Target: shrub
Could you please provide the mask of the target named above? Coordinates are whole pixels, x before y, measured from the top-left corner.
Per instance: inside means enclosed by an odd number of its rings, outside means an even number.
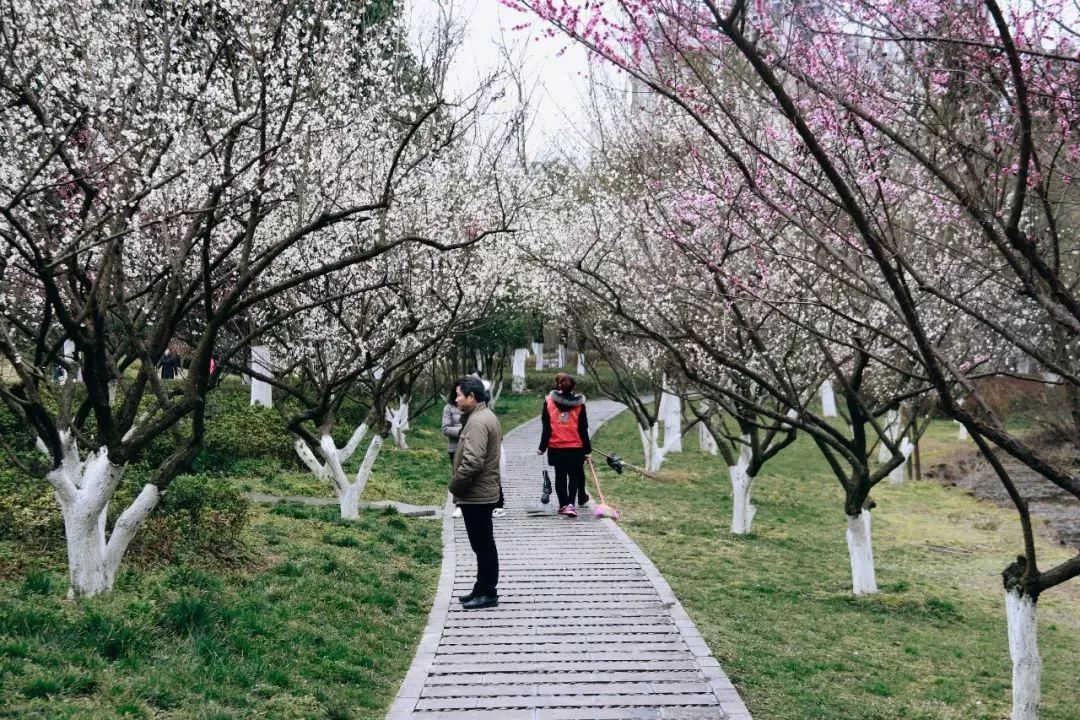
[[[52,488],[43,479],[28,477],[0,460],[0,539],[11,540],[29,547],[55,549],[64,548],[63,520],[53,495]]]
[[[259,406],[250,406],[246,394],[221,390],[216,394],[212,394],[207,414],[207,430],[204,440],[204,448],[196,462],[196,467],[202,471],[216,471],[233,472],[235,464],[244,462],[246,470],[253,461],[267,459],[295,462],[290,436],[284,422],[278,412],[272,409]]]
[[[250,504],[236,485],[223,478],[204,475],[184,475],[173,481],[164,495],[155,513],[136,536],[130,552],[145,561],[168,561],[194,555],[228,559],[235,557],[242,548],[242,538],[251,518]]]

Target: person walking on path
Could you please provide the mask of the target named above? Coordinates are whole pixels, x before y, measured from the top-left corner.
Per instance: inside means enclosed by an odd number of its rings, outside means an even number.
[[[453,460],[453,475],[449,489],[461,511],[469,541],[477,559],[477,577],[472,592],[460,598],[464,609],[479,609],[498,605],[497,587],[499,571],[498,554],[493,532],[492,513],[499,499],[501,486],[500,471],[502,432],[498,419],[487,406],[488,395],[481,380],[466,376],[457,383],[455,402],[462,415],[462,426]]]
[[[590,457],[592,449],[588,431],[588,424],[584,396],[575,393],[576,381],[568,373],[560,373],[555,376],[555,387],[545,399],[541,415],[542,432],[537,455],[547,452],[548,464],[555,468],[556,479],[555,487],[559,505],[558,514],[576,518],[575,497],[578,507],[584,507],[590,501],[585,489],[584,463]]]

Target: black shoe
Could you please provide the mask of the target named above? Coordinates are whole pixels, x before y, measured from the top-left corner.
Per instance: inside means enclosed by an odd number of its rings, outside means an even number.
[[[459,596],[458,599],[463,604],[468,602],[472,600],[476,597],[475,591],[469,593],[465,595]]]
[[[472,598],[468,601],[462,603],[462,607],[469,610],[486,608],[490,607],[494,607],[498,605],[498,597],[494,595],[480,595]]]
[[[591,499],[589,495],[585,494],[583,495],[579,495],[577,505],[579,508],[584,507],[588,504]]]

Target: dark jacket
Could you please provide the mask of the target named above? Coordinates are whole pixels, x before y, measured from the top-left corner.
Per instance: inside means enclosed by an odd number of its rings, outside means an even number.
[[[481,403],[462,416],[463,426],[460,432],[453,463],[453,476],[449,488],[457,504],[495,504],[500,498],[500,462],[502,434],[498,419],[485,403]]]
[[[592,450],[588,429],[588,423],[586,409],[584,405],[585,399],[583,395],[574,395],[569,398],[569,403],[566,402],[567,398],[557,391],[552,391],[550,395],[559,409],[569,409],[575,406],[581,406],[578,424],[578,432],[581,439],[583,454],[591,454]],[[539,449],[542,452],[548,449],[552,430],[546,400],[541,409],[542,432]]]

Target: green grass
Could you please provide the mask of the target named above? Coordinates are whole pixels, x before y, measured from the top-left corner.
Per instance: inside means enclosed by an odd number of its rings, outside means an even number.
[[[411,430],[405,436],[410,449],[401,451],[388,442],[382,448],[363,496],[366,501],[392,500],[421,505],[441,505],[445,500],[450,468],[447,456],[447,441],[441,430],[441,417],[443,404],[439,403],[420,415],[410,419]],[[245,490],[278,495],[334,498],[334,492],[329,482],[319,480],[306,470],[285,470],[275,463],[268,463],[252,469],[252,474],[244,474],[239,481]],[[499,399],[496,411],[505,433],[538,414],[541,402],[540,395],[505,393]],[[361,463],[367,443],[367,438],[345,468],[352,476]]]
[[[622,524],[669,581],[758,720],[878,720],[913,719],[998,720],[1009,716],[1011,679],[1000,572],[1021,547],[1017,523],[1009,511],[976,501],[963,491],[927,481],[892,487],[887,482],[875,489],[874,544],[880,594],[856,599],[851,593],[841,489],[810,444],[803,438],[767,466],[753,493],[758,510],[752,536],[730,535],[730,486],[722,460],[698,453],[695,432],[684,438],[685,453],[670,455],[658,479],[604,472],[607,499],[623,512]],[[1076,658],[1080,656],[1080,589],[1075,582],[1046,593],[1040,601],[1040,644],[1044,661],[1043,720],[1076,720]],[[595,444],[639,464],[642,453],[631,416],[622,414],[601,429]],[[946,452],[956,426],[944,422],[933,427],[923,459]],[[1066,559],[1072,552],[1040,541],[1044,565]]]
[[[366,512],[355,522],[336,521],[337,509],[283,505],[258,510],[248,540],[251,556],[259,558],[258,565],[244,570],[183,566],[125,571],[111,595],[76,604],[65,600],[64,566],[54,566],[18,581],[0,582],[0,717],[37,718],[382,718],[405,674],[426,619],[440,563],[440,524],[406,519],[397,514]]]

